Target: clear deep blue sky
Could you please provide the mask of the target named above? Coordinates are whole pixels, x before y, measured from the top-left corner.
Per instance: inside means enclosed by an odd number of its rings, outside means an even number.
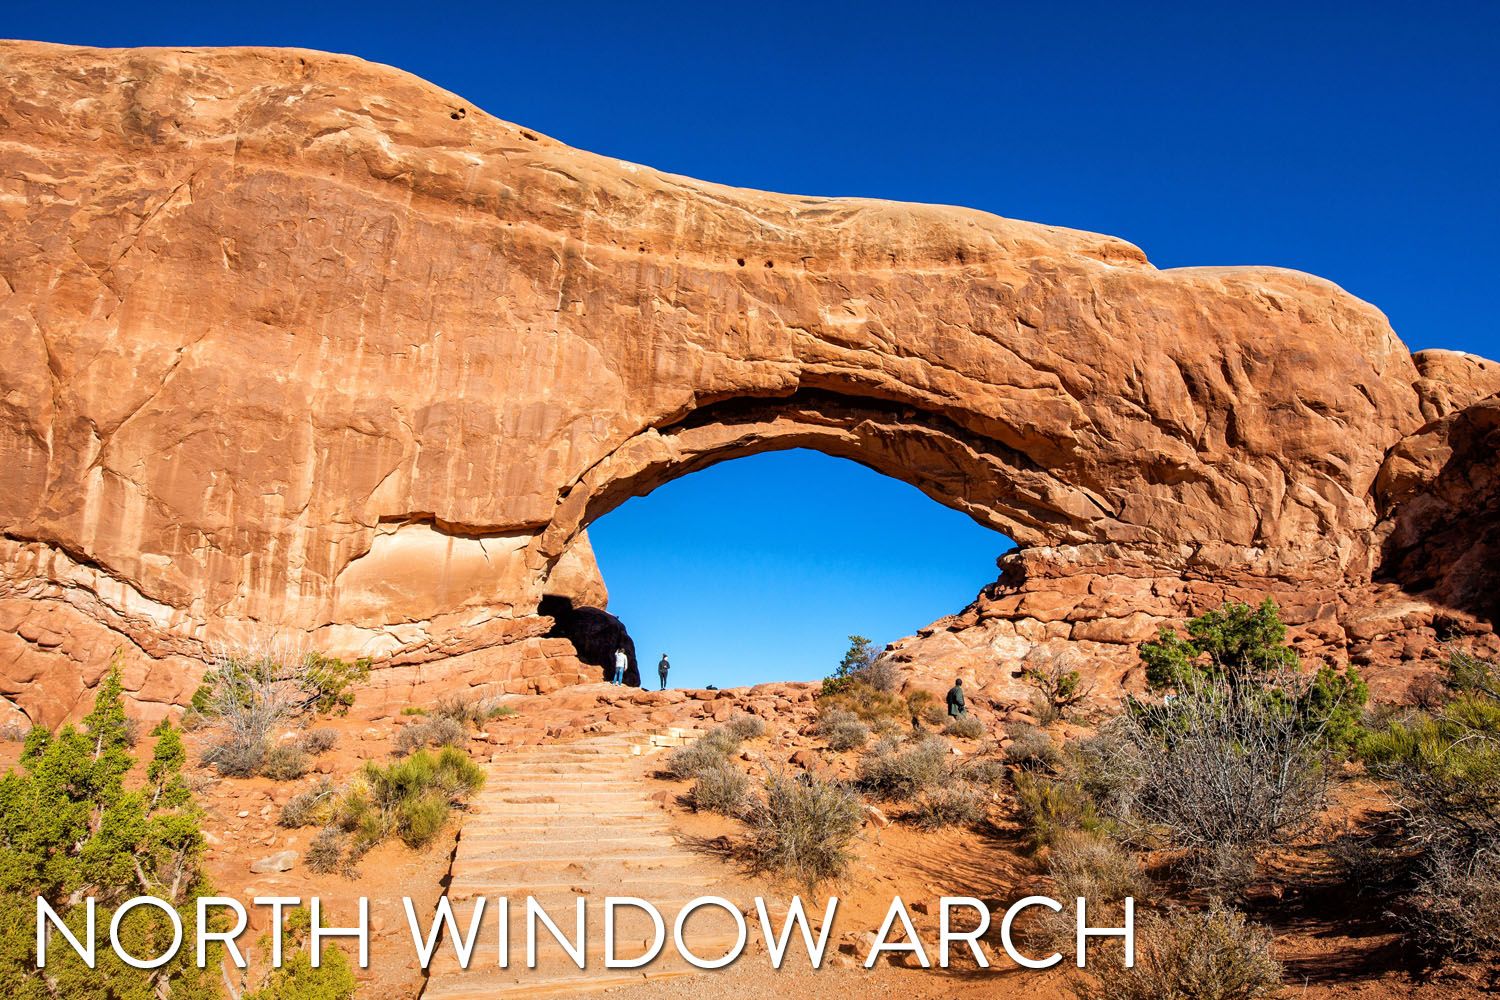
[[[728,184],[820,195],[856,195],[965,205],[1019,218],[1116,234],[1140,245],[1157,265],[1266,263],[1322,274],[1383,309],[1410,347],[1450,347],[1500,357],[1494,302],[1500,287],[1500,3],[971,3],[595,3],[389,4],[21,3],[0,11],[0,35],[97,45],[278,44],[347,52],[417,72],[497,115],[594,151]],[[795,451],[728,463],[671,484],[602,518],[592,533],[619,613],[649,657],[670,649],[684,684],[820,676],[837,659],[848,631],[889,641],[962,604],[993,575],[993,558],[1009,543],[904,486],[847,463]]]

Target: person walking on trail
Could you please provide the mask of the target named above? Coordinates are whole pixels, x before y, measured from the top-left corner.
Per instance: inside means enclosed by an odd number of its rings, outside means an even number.
[[[966,713],[965,697],[961,678],[955,680],[955,684],[947,693],[946,699],[948,715],[952,718],[958,718]]]
[[[628,657],[626,652],[622,647],[617,649],[614,655],[614,666],[613,683],[616,685],[623,685],[624,677],[628,664]]]
[[[658,669],[661,691],[666,689],[670,665],[667,654],[664,651],[658,665]]]

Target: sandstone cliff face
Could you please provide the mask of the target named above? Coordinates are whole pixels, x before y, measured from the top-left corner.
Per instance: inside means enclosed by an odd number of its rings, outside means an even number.
[[[862,461],[1012,536],[1075,589],[1113,567],[1152,593],[1148,616],[1182,610],[1171,587],[1360,589],[1386,558],[1392,512],[1374,489],[1389,449],[1484,389],[1478,375],[1458,387],[1437,361],[1420,371],[1379,312],[1324,280],[1271,267],[1158,270],[1125,241],[953,208],[776,195],[717,186],[570,149],[399,71],[344,57],[290,50],[95,50],[0,42],[0,336],[8,355],[0,374],[0,692],[48,722],[71,712],[117,645],[131,664],[128,686],[144,704],[165,706],[192,691],[206,643],[269,627],[297,630],[327,652],[377,656],[392,698],[459,683],[542,691],[588,674],[537,607],[546,595],[602,599],[584,532],[591,520],[658,484],[731,456],[802,446]]]

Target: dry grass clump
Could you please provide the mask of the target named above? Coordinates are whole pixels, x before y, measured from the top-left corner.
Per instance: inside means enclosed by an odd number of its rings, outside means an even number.
[[[309,767],[309,758],[298,745],[279,745],[267,751],[259,766],[259,774],[277,781],[290,781],[299,779],[305,775]]]
[[[730,724],[714,728],[692,743],[678,748],[668,755],[664,768],[667,774],[680,780],[695,779],[704,771],[727,765],[730,757],[738,752],[743,739]]]
[[[773,872],[811,888],[827,880],[843,876],[854,858],[850,846],[863,825],[863,805],[850,787],[804,774],[794,777],[779,772],[771,774],[766,781],[766,797],[751,809],[748,821],[752,831],[749,847],[752,863],[761,870]]]
[[[309,730],[303,734],[299,742],[300,749],[309,756],[318,756],[332,749],[338,743],[338,735],[336,731],[330,728],[322,727]]]
[[[258,774],[269,751],[269,745],[265,734],[246,731],[233,731],[227,738],[210,746],[204,750],[202,757],[204,763],[215,768],[220,775],[226,777],[252,777]]]
[[[829,749],[839,752],[862,748],[868,740],[871,729],[854,713],[846,709],[834,708],[821,713],[815,728],[816,734],[825,740]]]
[[[1007,763],[1029,770],[1052,770],[1059,764],[1062,758],[1061,751],[1046,731],[1035,726],[1019,723],[1011,726],[1007,734],[1012,742],[1005,748],[1005,759]]]
[[[1055,882],[1057,899],[1072,899],[1082,895],[1091,905],[1118,902],[1128,897],[1139,899],[1149,892],[1149,884],[1134,856],[1115,842],[1099,834],[1070,830],[1057,837],[1048,855],[1048,873]]]
[[[1138,905],[1150,889],[1150,884],[1133,855],[1115,842],[1100,834],[1069,830],[1059,833],[1047,854],[1046,870],[1053,883],[1052,897],[1069,904],[1080,897],[1087,900],[1089,923],[1094,926],[1122,926],[1124,919],[1124,900],[1131,897]],[[1075,939],[1076,921],[1073,905],[1066,905],[1061,912],[1042,911],[1036,918],[1037,940],[1048,948],[1070,952]]]
[[[1076,782],[1032,771],[1023,770],[1013,775],[1019,819],[1033,850],[1055,844],[1065,835],[1074,831],[1092,832],[1102,830],[1104,824],[1097,813],[1094,803]]]
[[[987,756],[976,756],[965,759],[955,771],[958,777],[979,787],[994,788],[1004,784],[1010,779],[1010,771],[1002,760]]]
[[[966,739],[979,739],[984,736],[986,730],[984,724],[978,717],[968,713],[957,716],[949,717],[942,730],[945,735]]]
[[[976,788],[963,780],[926,791],[921,797],[914,815],[915,821],[919,827],[930,830],[953,826],[977,823],[985,817],[985,796]]]
[[[330,778],[323,777],[307,789],[293,796],[283,808],[279,820],[282,827],[295,829],[329,822],[332,815],[332,804],[337,790]]]
[[[726,761],[718,766],[710,767],[698,772],[695,783],[687,795],[695,809],[733,816],[741,814],[744,809],[749,789],[749,779],[746,774]]]
[[[1122,947],[1113,942],[1095,945],[1088,957],[1088,977],[1070,986],[1078,1000],[1266,1000],[1281,993],[1283,968],[1271,955],[1272,934],[1233,910],[1215,907],[1203,912],[1173,911],[1163,916],[1148,916],[1138,921],[1134,968],[1124,968]]]
[[[724,728],[740,742],[753,740],[763,736],[766,731],[766,725],[763,720],[755,716],[747,714],[739,714],[732,718],[726,723]]]
[[[466,724],[449,716],[434,714],[420,722],[408,725],[402,728],[397,737],[395,745],[395,754],[404,756],[418,750],[431,747],[462,747],[467,744],[469,737]]]
[[[480,728],[490,720],[515,714],[514,709],[497,703],[493,698],[455,693],[439,698],[428,712],[420,713],[436,718],[449,719],[462,725]]]
[[[857,780],[860,787],[886,800],[902,802],[912,801],[923,792],[945,781],[951,773],[949,745],[939,737],[928,737],[913,745],[904,746],[894,739],[883,739],[868,753],[862,757],[858,765]]]
[[[329,827],[320,831],[310,843],[303,860],[309,871],[320,874],[332,873],[344,869],[346,835],[334,828]]]

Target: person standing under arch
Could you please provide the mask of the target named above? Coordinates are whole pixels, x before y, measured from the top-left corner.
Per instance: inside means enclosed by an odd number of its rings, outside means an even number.
[[[664,651],[658,665],[658,672],[660,680],[660,689],[665,691],[667,684],[670,667],[668,656]]]
[[[622,685],[624,681],[624,676],[628,666],[628,656],[624,648],[620,647],[616,651],[614,655],[614,666],[613,683],[616,685]]]

